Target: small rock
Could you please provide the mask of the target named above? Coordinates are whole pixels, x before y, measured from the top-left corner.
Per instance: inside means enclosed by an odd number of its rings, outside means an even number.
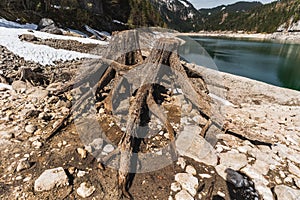
[[[102,108],[99,109],[99,114],[101,114],[105,113],[105,110]]]
[[[212,177],[211,175],[207,174],[200,174],[198,175],[202,178],[204,178],[208,179]]]
[[[36,140],[32,142],[32,145],[37,149],[39,149],[43,144],[40,142]]]
[[[23,34],[19,36],[19,39],[22,41],[26,41],[30,42],[34,41],[38,41],[38,39],[35,35],[31,34]]]
[[[215,166],[217,165],[218,159],[215,151],[213,147],[202,137],[198,134],[202,131],[201,130],[199,126],[185,126],[184,129],[179,135],[175,142],[178,153],[182,156],[186,156],[191,158],[197,161],[197,162],[201,162],[208,165]]]
[[[109,153],[113,151],[114,151],[114,149],[113,145],[109,144],[108,144],[104,146],[103,150],[105,153]]]
[[[28,176],[23,179],[23,182],[27,182],[31,180],[32,176],[30,176],[32,175]]]
[[[197,174],[196,170],[193,166],[189,165],[186,167],[186,172],[190,174],[195,175]]]
[[[181,190],[181,188],[180,183],[176,182],[175,182],[171,184],[171,190],[175,192],[179,192],[177,191]]]
[[[95,189],[95,187],[93,186],[87,187],[87,183],[86,182],[82,182],[84,183],[81,183],[79,188],[76,190],[78,195],[82,197],[82,198],[86,198],[90,196],[94,193]]]
[[[277,176],[276,175],[275,179],[276,184],[279,184],[277,185],[282,184],[282,180]]]
[[[74,167],[70,167],[69,166],[68,171],[71,175],[74,174],[76,168]]]
[[[289,176],[288,176],[284,179],[284,183],[288,184],[292,184],[293,182],[293,178]]]
[[[83,159],[87,157],[87,151],[85,149],[81,148],[77,148],[77,151],[81,158]]]
[[[30,164],[28,160],[26,159],[28,158],[24,158],[20,160],[16,169],[17,172],[19,172],[26,169],[30,168],[31,165]]]
[[[92,153],[93,153],[93,149],[92,146],[88,145],[84,145],[86,146],[84,147],[87,152]]]
[[[175,195],[175,200],[194,200],[194,198],[185,190],[181,190],[180,192]]]
[[[279,171],[279,174],[281,178],[285,178],[286,176],[286,175],[283,171]]]
[[[53,169],[45,170],[34,183],[34,190],[38,192],[43,191],[47,191],[52,189],[56,187],[64,186],[69,185],[69,181],[67,176],[63,168],[62,167],[58,167]]]
[[[198,179],[192,175],[187,173],[180,173],[175,175],[175,179],[178,183],[179,182],[183,189],[187,190],[190,194],[194,196],[197,192],[196,190],[198,186]]]
[[[77,177],[82,177],[86,175],[87,173],[87,172],[80,170],[77,172]]]
[[[35,132],[37,128],[35,125],[30,124],[25,126],[25,130],[26,132],[31,134]]]
[[[219,191],[218,190],[217,195],[218,195],[222,197],[225,197],[226,196],[223,192]]]
[[[178,165],[183,169],[185,169],[186,165],[186,162],[184,158],[180,157],[179,157],[177,162],[177,166]]]

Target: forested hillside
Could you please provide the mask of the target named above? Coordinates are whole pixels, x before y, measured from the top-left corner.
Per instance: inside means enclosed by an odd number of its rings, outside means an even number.
[[[143,26],[165,26],[159,14],[147,0],[0,0],[0,16],[4,17],[11,20],[15,20],[19,19],[22,23],[29,22],[38,23],[42,17],[46,17],[51,18],[61,26],[80,29],[86,24],[100,30],[112,31]]]
[[[263,5],[261,2],[240,2],[230,5],[223,5],[210,9],[203,9],[197,10],[188,0],[0,0],[0,16],[4,17],[10,20],[18,20],[23,23],[27,22],[36,23],[43,17],[52,18],[59,26],[73,28],[81,30],[84,25],[88,25],[96,29],[111,32],[117,30],[147,26],[157,26],[166,27],[183,32],[197,32],[201,30],[210,31],[237,31],[241,30],[255,32],[275,32],[280,26],[283,31],[292,24],[300,19],[300,0],[279,0],[272,3]]]
[[[202,12],[202,19],[203,23],[201,29],[210,31],[215,30],[231,30],[235,31],[240,30],[258,32],[272,32],[276,31],[279,26],[287,22],[291,23],[296,22],[300,19],[300,0],[282,0],[280,1],[276,1],[272,3],[254,7],[247,11],[241,12],[231,11],[227,9],[223,9],[218,12],[208,14],[208,12]]]

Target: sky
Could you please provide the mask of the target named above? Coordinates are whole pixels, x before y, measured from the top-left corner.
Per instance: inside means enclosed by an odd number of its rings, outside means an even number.
[[[226,5],[231,4],[239,1],[237,0],[189,0],[194,6],[195,7],[199,9],[200,8],[210,8],[218,6],[223,4]],[[269,3],[275,0],[257,0],[263,3]],[[242,0],[238,0],[240,1]]]

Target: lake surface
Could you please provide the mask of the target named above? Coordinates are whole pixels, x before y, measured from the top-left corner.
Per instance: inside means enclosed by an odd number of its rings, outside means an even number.
[[[204,66],[233,74],[242,76],[261,81],[274,85],[291,89],[300,90],[300,44],[286,44],[267,42],[263,42],[244,40],[218,38],[200,37],[194,37],[190,38],[186,37],[181,38],[187,41],[184,47],[180,50],[179,54],[188,61]],[[206,54],[202,48],[202,47],[208,52]]]

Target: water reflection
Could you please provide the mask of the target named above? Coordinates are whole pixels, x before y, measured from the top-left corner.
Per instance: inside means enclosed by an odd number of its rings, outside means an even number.
[[[213,59],[220,71],[222,71],[250,78],[283,87],[300,90],[300,45],[294,44],[283,44],[267,42],[246,41],[217,38],[212,38],[194,37],[193,39],[202,45]]]
[[[281,52],[280,53],[285,59],[280,63],[280,67],[278,69],[278,77],[282,83],[284,87],[286,87],[297,90],[300,90],[300,45],[293,45],[288,44],[284,45]]]

